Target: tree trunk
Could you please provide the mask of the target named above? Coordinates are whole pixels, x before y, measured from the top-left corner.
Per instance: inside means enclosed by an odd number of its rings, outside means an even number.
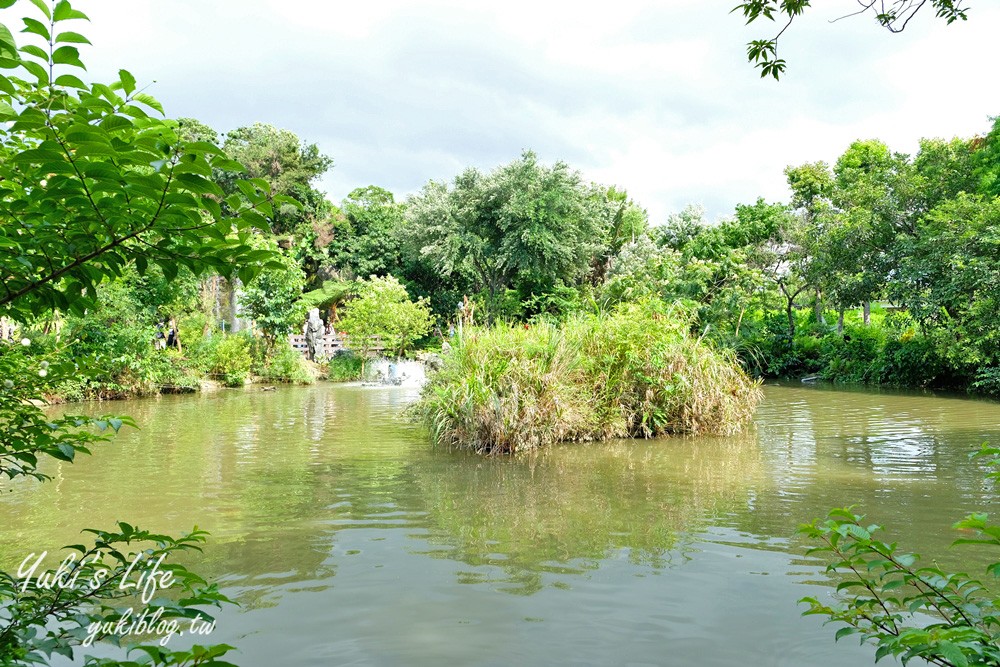
[[[870,325],[871,305],[870,301],[866,301],[863,305],[863,323],[866,327]]]
[[[845,311],[843,307],[840,307],[838,312],[837,331],[838,335],[842,335],[844,331],[844,323]]]
[[[228,315],[230,333],[238,333],[242,328],[242,324],[239,311],[239,295],[241,283],[238,278],[229,281],[229,292]]]
[[[826,322],[824,316],[824,309],[821,292],[817,289],[815,293],[814,310],[815,318],[818,324],[825,326]]]
[[[789,336],[794,338],[795,331],[794,310],[794,297],[786,297],[787,299],[786,311],[789,327]]]

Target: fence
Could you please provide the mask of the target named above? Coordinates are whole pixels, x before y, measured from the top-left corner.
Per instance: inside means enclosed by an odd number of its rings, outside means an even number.
[[[346,338],[334,333],[324,335],[319,351],[319,356],[326,357],[331,357],[339,351],[345,349],[351,349],[347,342]],[[289,336],[289,342],[292,347],[304,355],[307,353],[307,343],[304,335],[300,334],[294,334]],[[373,351],[381,351],[383,348],[380,341],[376,341],[375,345],[369,349]]]

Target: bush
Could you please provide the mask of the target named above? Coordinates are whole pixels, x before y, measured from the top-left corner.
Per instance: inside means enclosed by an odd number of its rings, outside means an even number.
[[[300,384],[311,384],[315,382],[315,378],[302,354],[296,350],[285,340],[277,343],[271,353],[265,357],[259,374],[262,378],[270,381]]]
[[[336,382],[342,382],[353,381],[361,379],[363,371],[363,367],[362,358],[354,353],[349,351],[344,351],[335,355],[329,360],[327,368],[328,380]]]
[[[944,361],[938,353],[933,340],[923,336],[916,335],[908,331],[898,338],[891,338],[887,340],[883,349],[881,362],[883,383],[919,387],[933,386],[941,383],[941,379],[947,377],[948,372]]]
[[[177,352],[170,350],[154,353],[148,361],[150,369],[150,379],[160,391],[173,392],[182,392],[193,391],[199,387],[198,374],[187,367],[187,360]]]
[[[977,374],[975,382],[972,383],[972,388],[985,393],[994,394],[1000,394],[1000,367],[991,367],[980,370]]]
[[[810,328],[800,324],[794,337],[789,336],[787,320],[783,313],[771,313],[746,321],[741,335],[737,340],[726,341],[727,346],[737,350],[742,364],[752,375],[760,377],[796,377],[817,373],[823,366],[821,357],[822,339]],[[804,320],[811,312],[807,315],[797,314],[797,319]]]
[[[386,352],[400,356],[431,329],[432,319],[430,310],[426,300],[411,301],[405,288],[397,279],[391,276],[383,278],[373,276],[367,281],[359,281],[357,289],[358,296],[346,305],[338,326],[348,334],[351,344],[363,357],[380,342]]]
[[[846,328],[843,335],[829,335],[824,339],[822,347],[822,357],[824,364],[823,376],[829,380],[845,382],[874,383],[882,383],[884,376],[883,359],[882,355],[886,339],[885,331],[877,327],[852,326]]]
[[[250,349],[251,345],[248,337],[240,334],[234,334],[222,337],[214,347],[214,357],[210,372],[221,377],[225,385],[231,387],[242,386],[245,382],[249,375],[252,363]]]
[[[577,315],[559,326],[544,322],[525,328],[502,325],[468,331],[444,359],[443,369],[433,375],[414,411],[431,429],[437,443],[488,452],[509,453],[562,441],[599,440],[621,437],[650,437],[673,433],[734,434],[748,422],[760,397],[759,385],[745,374],[731,353],[720,351],[689,334],[692,316],[681,308],[652,301],[625,305],[609,315]]]

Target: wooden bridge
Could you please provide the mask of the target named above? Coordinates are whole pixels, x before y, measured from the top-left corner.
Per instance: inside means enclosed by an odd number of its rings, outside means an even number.
[[[334,333],[324,335],[319,350],[319,356],[324,357],[333,357],[338,351],[352,349],[347,343],[347,337]],[[292,347],[304,355],[307,353],[307,343],[304,335],[300,334],[294,334],[289,336],[289,342]],[[369,349],[372,351],[381,351],[384,349],[379,341],[374,346]]]

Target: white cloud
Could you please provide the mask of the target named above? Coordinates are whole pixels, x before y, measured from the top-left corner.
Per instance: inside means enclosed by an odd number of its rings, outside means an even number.
[[[294,0],[174,0],[168,3],[145,0],[78,2],[94,21],[88,32],[97,46],[84,57],[99,78],[126,66],[142,81],[158,80],[152,91],[174,116],[195,116],[223,130],[260,120],[291,129],[335,158],[336,167],[322,183],[334,200],[372,181],[404,195],[430,179],[450,178],[466,165],[490,168],[532,147],[546,160],[565,159],[593,179],[625,186],[658,220],[692,200],[706,202],[713,217],[728,214],[737,202],[785,197],[783,166],[808,160],[834,160],[853,138],[880,137],[897,150],[913,151],[920,136],[968,136],[988,129],[988,116],[1000,113],[1000,90],[993,86],[990,70],[998,55],[992,33],[1000,18],[1000,9],[976,5],[967,24],[946,26],[926,12],[903,35],[891,36],[865,17],[827,23],[852,8],[850,1],[824,3],[790,30],[780,47],[791,68],[782,82],[762,81],[744,59],[744,42],[767,33],[766,26],[745,28],[739,16],[727,14],[731,2],[629,0],[612,4],[525,1],[381,0],[359,3]]]

